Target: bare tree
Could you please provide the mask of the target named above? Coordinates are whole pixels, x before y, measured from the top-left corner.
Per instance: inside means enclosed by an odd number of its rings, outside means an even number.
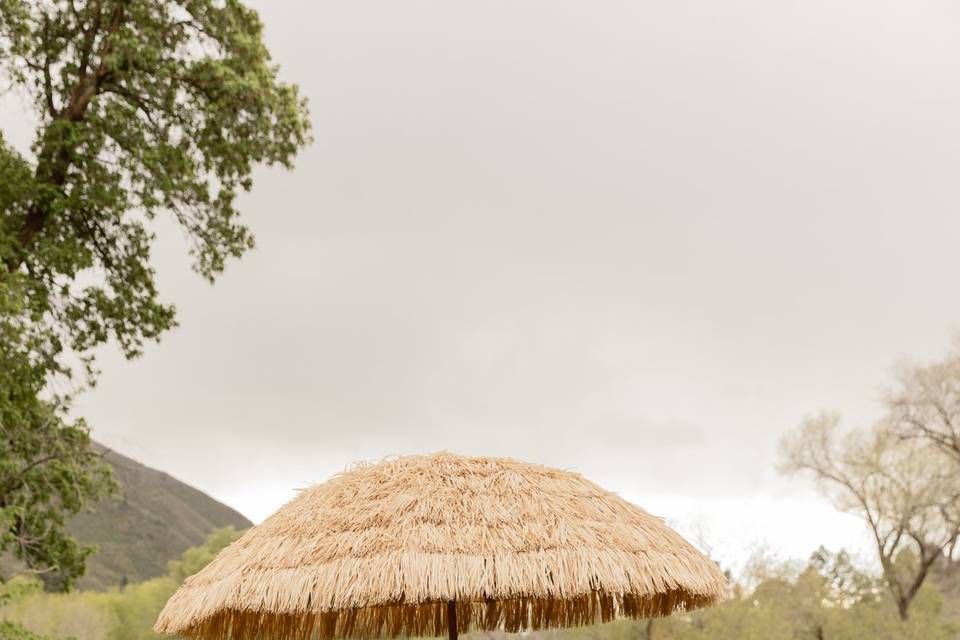
[[[860,516],[869,527],[877,550],[885,581],[902,619],[907,619],[910,605],[922,586],[933,564],[953,551],[960,535],[960,518],[956,512],[960,493],[960,476],[944,456],[940,455],[924,440],[899,438],[884,424],[869,430],[840,432],[837,414],[824,413],[807,420],[796,430],[785,437],[781,444],[781,470],[788,473],[806,471],[812,472],[820,490],[838,509]]]
[[[908,365],[901,368],[896,387],[887,394],[886,401],[891,426],[900,437],[927,441],[959,465],[956,472],[960,474],[960,337],[951,352],[941,360],[924,365]]]

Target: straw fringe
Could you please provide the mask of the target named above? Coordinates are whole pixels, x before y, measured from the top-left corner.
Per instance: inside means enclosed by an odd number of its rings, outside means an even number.
[[[217,556],[204,570],[188,579],[165,606],[155,630],[208,640],[249,640],[278,637],[294,640],[412,635],[442,635],[446,629],[446,602],[457,601],[459,629],[514,631],[585,624],[625,616],[637,618],[660,616],[711,604],[725,597],[726,582],[718,567],[658,519],[576,474],[506,459],[469,458],[445,453],[396,459],[348,471],[307,490]]]
[[[266,638],[284,638],[292,640],[306,640],[314,638],[367,638],[409,636],[442,636],[447,632],[447,606],[445,602],[431,602],[414,605],[381,606],[311,614],[288,614],[240,611],[225,609],[179,632],[184,636],[203,638],[230,638],[234,640],[262,640]],[[704,596],[692,596],[680,590],[639,598],[631,594],[615,595],[599,592],[567,599],[524,598],[478,602],[457,602],[458,629],[462,633],[473,631],[499,631],[514,632],[586,625],[610,621],[620,616],[641,619],[665,616],[679,610],[688,610],[710,604],[715,600]]]

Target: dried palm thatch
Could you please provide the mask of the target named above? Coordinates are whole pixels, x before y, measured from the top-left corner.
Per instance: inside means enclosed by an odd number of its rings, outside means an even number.
[[[187,580],[166,605],[154,628],[159,632],[206,640],[317,639],[392,636],[430,636],[474,629],[515,631],[589,624],[622,616],[637,618],[661,616],[714,603],[724,596],[727,582],[717,566],[656,517],[573,473],[507,459],[467,457],[443,453],[403,457],[352,469],[307,490],[221,552],[207,567]]]

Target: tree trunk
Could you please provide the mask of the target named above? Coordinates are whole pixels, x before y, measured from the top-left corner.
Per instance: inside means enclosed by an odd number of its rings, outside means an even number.
[[[897,607],[899,616],[902,621],[908,621],[908,612],[910,601],[906,597],[902,597],[897,599]]]

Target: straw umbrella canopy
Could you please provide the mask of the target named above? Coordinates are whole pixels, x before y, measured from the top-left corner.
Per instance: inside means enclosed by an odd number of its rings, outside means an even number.
[[[306,490],[220,553],[207,567],[185,581],[162,610],[154,630],[200,640],[290,640],[441,635],[476,630],[519,631],[590,624],[620,617],[649,618],[710,605],[725,597],[726,581],[718,567],[659,519],[577,474],[509,459],[466,457],[446,453],[401,457],[355,468]]]

